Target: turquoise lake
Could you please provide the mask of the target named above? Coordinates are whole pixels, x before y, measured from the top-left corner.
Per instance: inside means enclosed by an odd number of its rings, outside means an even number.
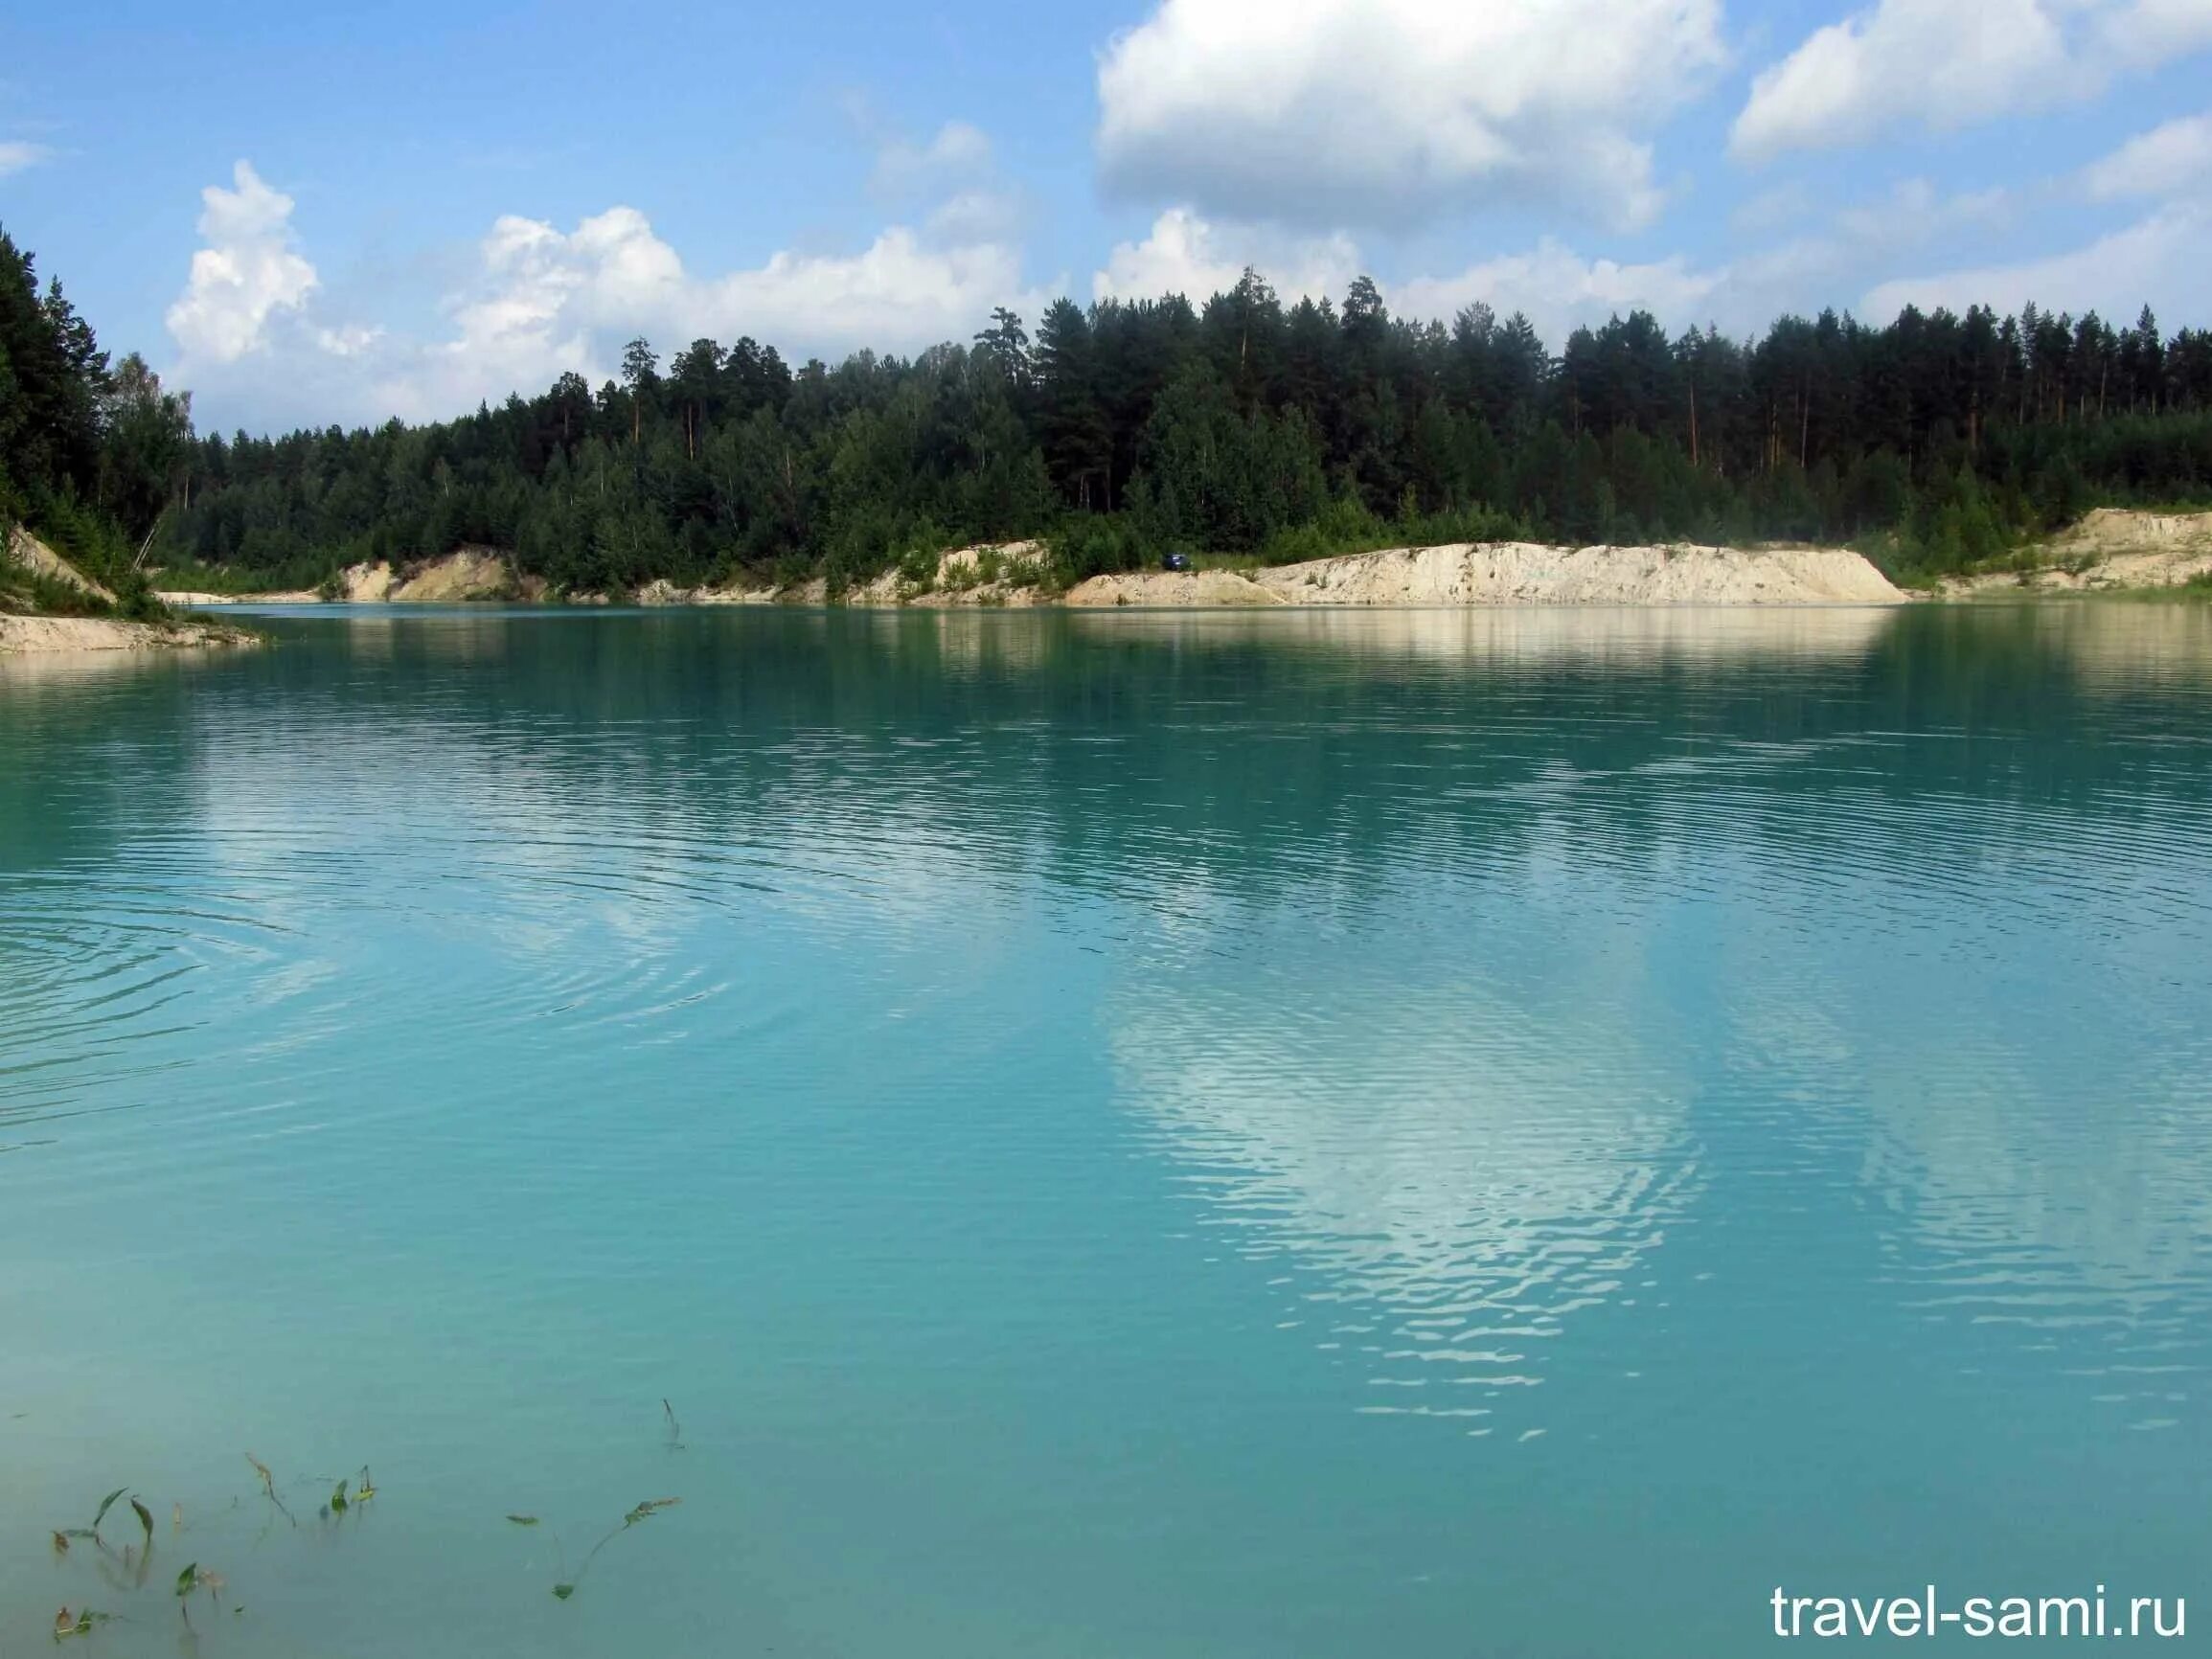
[[[83,1652],[275,1656],[772,1653],[793,1659],[1236,1659],[1767,1653],[1774,1591],[2203,1597],[2212,1387],[2212,606],[2065,603],[1887,610],[1183,614],[295,610],[261,618],[276,648],[210,658],[0,661],[0,1653],[41,1651],[59,1606],[115,1612]],[[126,1505],[59,1557],[49,1542],[122,1486],[149,1507],[152,1557]],[[194,1562],[228,1581],[181,1616],[173,1582]],[[582,1557],[638,1502],[678,1506]],[[375,1500],[318,1513],[367,1465]]]

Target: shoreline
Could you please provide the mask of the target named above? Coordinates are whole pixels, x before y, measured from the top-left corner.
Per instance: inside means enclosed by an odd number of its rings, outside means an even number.
[[[1468,543],[1379,550],[1277,566],[1105,573],[1060,590],[1050,583],[1040,544],[1016,542],[955,549],[941,556],[927,580],[894,570],[832,595],[823,577],[785,587],[682,587],[658,578],[638,589],[632,602],[642,606],[838,605],[855,609],[1392,607],[1397,608],[1649,605],[1902,604],[1912,602],[1862,556],[1846,548],[1794,547],[1752,551],[1690,544],[1639,547],[1552,547],[1530,543]],[[542,602],[551,598],[541,581],[519,577],[483,550],[471,547],[399,576],[386,565],[351,567],[320,593],[287,591],[237,595],[173,589],[158,595],[168,603],[210,609],[240,603]],[[606,604],[604,594],[571,594],[558,603]]]
[[[857,609],[1066,608],[1220,609],[1330,606],[1338,608],[1640,607],[1941,603],[2068,595],[2166,592],[2212,581],[2212,513],[2170,515],[2104,508],[2004,567],[1945,578],[1928,589],[1903,590],[1855,549],[1787,544],[1749,549],[1689,543],[1564,546],[1522,542],[1463,543],[1391,548],[1273,566],[1252,563],[1179,571],[1152,569],[1105,573],[1061,588],[1054,580],[1042,543],[1017,541],[955,548],[918,571],[912,561],[833,593],[823,576],[787,585],[682,586],[662,578],[646,582],[624,602],[643,606],[830,605]],[[605,606],[604,592],[555,593],[541,577],[518,573],[496,549],[472,545],[399,570],[385,563],[349,566],[317,591],[289,590],[237,594],[174,590],[157,596],[171,604],[201,609],[255,604],[513,602]]]
[[[57,614],[37,608],[35,589],[28,596],[12,593],[13,583],[0,580],[0,657],[60,652],[113,652],[259,645],[262,637],[237,626],[191,617],[135,622],[112,615]],[[113,610],[117,595],[83,574],[23,526],[9,525],[0,544],[0,577],[12,570],[71,589],[103,610]],[[27,602],[34,608],[19,610],[7,607]]]
[[[261,645],[261,636],[234,625],[189,618],[171,623],[148,623],[110,618],[0,613],[0,656],[63,652],[130,652],[203,648],[226,649]]]

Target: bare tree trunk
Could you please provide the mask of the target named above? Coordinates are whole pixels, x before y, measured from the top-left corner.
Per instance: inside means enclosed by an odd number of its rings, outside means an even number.
[[[166,504],[148,530],[132,566],[134,573],[142,568],[152,542],[167,510]]]

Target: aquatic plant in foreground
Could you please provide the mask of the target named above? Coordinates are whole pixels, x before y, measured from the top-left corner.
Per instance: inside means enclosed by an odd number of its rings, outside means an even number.
[[[560,1576],[550,1591],[556,1600],[569,1601],[581,1586],[596,1557],[614,1538],[661,1511],[678,1505],[683,1501],[677,1497],[643,1500],[626,1513],[621,1522],[600,1538],[583,1557],[572,1579],[567,1572],[565,1546],[557,1532],[554,1535],[560,1560]],[[509,1513],[506,1520],[518,1527],[535,1528],[541,1524],[536,1515]]]
[[[78,1544],[90,1544],[89,1556],[110,1591],[133,1599],[162,1592],[149,1588],[156,1554],[154,1514],[150,1507],[126,1487],[111,1490],[99,1501],[88,1526],[54,1529],[50,1537],[56,1563],[68,1564]],[[165,1601],[173,1601],[182,1624],[196,1636],[192,1615],[193,1600],[203,1591],[216,1608],[223,1605],[228,1583],[222,1574],[194,1558],[168,1580]],[[356,1476],[338,1480],[318,1514],[327,1531],[378,1495],[367,1466]],[[55,1616],[51,1635],[55,1642],[90,1636],[105,1624],[130,1620],[129,1612],[105,1610],[80,1602],[65,1602]],[[300,1523],[281,1495],[272,1469],[250,1452],[244,1454],[271,1509],[271,1527],[279,1514],[297,1531]],[[141,1536],[119,1545],[102,1532],[113,1512],[125,1501]],[[187,1530],[182,1504],[173,1504],[171,1512],[171,1533],[182,1535]],[[242,1605],[231,1605],[233,1615],[243,1615]],[[142,1602],[141,1612],[151,1610]]]

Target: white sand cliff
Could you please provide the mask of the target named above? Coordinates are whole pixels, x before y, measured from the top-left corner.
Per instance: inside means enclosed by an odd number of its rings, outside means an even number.
[[[1848,549],[1813,548],[1750,551],[1692,545],[1561,548],[1525,543],[1464,544],[1388,550],[1274,567],[1184,572],[1140,571],[1093,577],[1058,595],[1042,584],[1043,549],[1032,541],[954,550],[941,557],[935,582],[924,585],[894,572],[845,591],[843,603],[861,606],[1066,605],[1071,607],[1227,608],[1299,606],[1717,605],[1903,602],[1906,597],[1863,557]],[[644,597],[650,602],[825,602],[827,586],[819,579],[789,591],[741,589],[690,593],[662,584]]]
[[[1304,604],[1370,606],[1896,603],[1906,598],[1863,557],[1847,549],[1815,548],[1751,551],[1694,545],[1561,548],[1524,542],[1398,549],[1322,559],[1249,572],[1144,573],[1095,578],[1069,591],[1067,603],[1079,605],[1162,604]]]

